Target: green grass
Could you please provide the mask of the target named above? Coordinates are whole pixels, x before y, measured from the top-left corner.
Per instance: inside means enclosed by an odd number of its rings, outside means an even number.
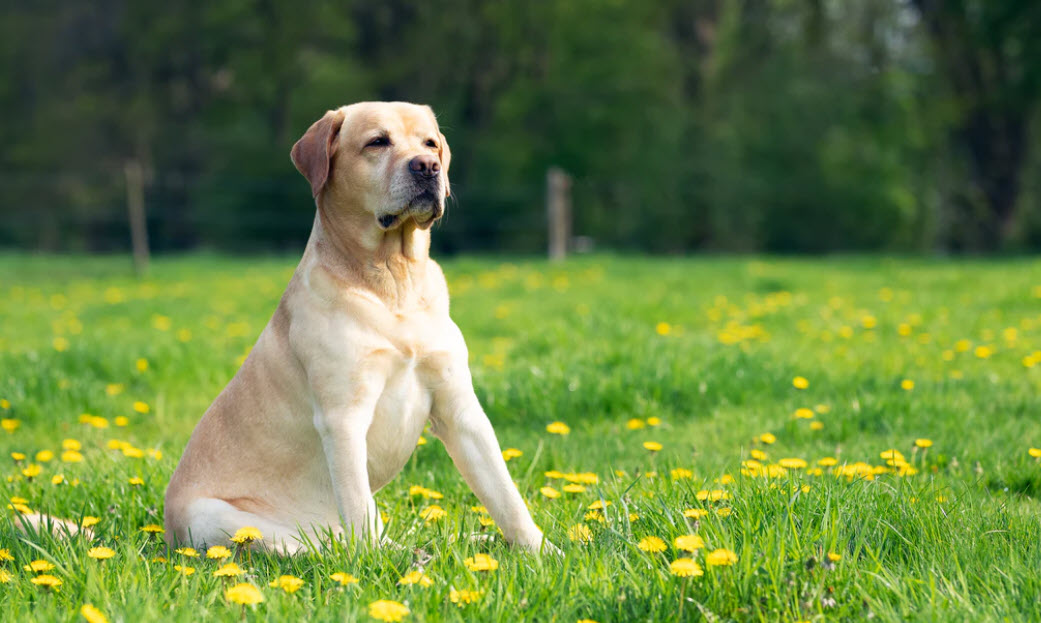
[[[874,258],[818,259],[656,259],[592,257],[554,266],[538,261],[469,259],[446,261],[454,317],[469,341],[475,384],[502,444],[524,452],[508,464],[538,523],[566,555],[540,558],[512,551],[500,541],[469,538],[483,530],[471,506],[477,503],[435,439],[419,448],[401,475],[376,496],[399,548],[367,549],[335,544],[322,552],[293,558],[236,555],[266,601],[244,612],[248,620],[368,621],[367,604],[382,598],[408,603],[408,620],[661,621],[684,620],[1027,620],[1041,617],[1041,467],[1027,449],[1041,446],[1041,367],[1023,363],[1041,347],[1041,262],[1030,260],[952,262]],[[6,620],[76,620],[82,603],[92,603],[114,620],[239,620],[244,610],[226,602],[214,561],[184,559],[138,529],[161,521],[164,486],[194,425],[268,320],[294,267],[295,258],[190,257],[158,260],[148,280],[134,281],[122,259],[11,256],[0,257],[0,397],[11,404],[0,416],[20,423],[13,433],[0,431],[1,497],[23,496],[31,508],[70,518],[98,516],[98,542],[117,551],[105,562],[88,559],[86,541],[19,536],[9,509],[0,522],[0,543],[17,561],[0,563],[14,578],[0,586],[0,608]],[[885,467],[880,453],[894,447],[919,471],[914,475],[881,474],[872,480],[799,470],[772,479],[743,476],[741,462],[760,449],[770,459],[803,458],[812,469],[823,456]],[[669,575],[673,538],[691,532],[739,557],[731,567],[706,567],[705,551],[697,554],[705,576],[685,579]],[[566,484],[543,475],[550,470],[597,473],[600,482],[581,493],[548,500],[538,490]],[[45,462],[41,476],[27,480],[21,472],[41,449],[60,455],[63,438],[82,442],[82,463]],[[35,558],[50,560],[63,584],[55,594],[35,586],[22,566]],[[491,554],[501,565],[491,573],[470,572],[463,560],[479,552]],[[267,585],[280,574],[298,575],[306,585],[293,595]],[[451,588],[484,590],[478,602],[460,608],[448,600]],[[429,588],[396,584],[420,563],[434,582]],[[659,536],[670,545],[665,553],[646,553],[635,546],[645,536]],[[418,512],[433,502],[448,510],[446,519],[427,525]],[[568,540],[570,527],[587,524],[594,538],[588,545]],[[597,499],[611,501],[604,523],[584,517]],[[112,438],[146,451],[140,459],[106,447]],[[699,490],[725,489],[732,498],[714,503],[696,499]],[[343,589],[328,578],[335,571],[352,572],[361,582]],[[408,496],[410,484],[443,492],[441,501]],[[545,425],[558,420],[572,427],[568,436],[549,435]],[[79,422],[83,412],[108,419],[107,430]],[[796,408],[826,406],[811,420],[792,418]],[[661,424],[630,431],[629,419],[659,418]],[[911,450],[916,437],[934,441],[928,452]],[[693,507],[710,511],[701,521],[683,517]],[[182,578],[173,564],[191,564],[197,573]],[[690,469],[694,478],[672,480],[674,468]],[[805,391],[792,387],[795,375],[810,380]],[[645,440],[663,444],[658,454],[643,449]],[[134,411],[135,400],[148,403],[148,413]],[[10,452],[30,455],[17,465]]]

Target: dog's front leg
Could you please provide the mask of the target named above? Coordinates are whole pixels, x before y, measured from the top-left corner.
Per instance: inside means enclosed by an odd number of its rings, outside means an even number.
[[[375,408],[382,386],[371,382],[357,384],[345,392],[343,388],[333,396],[315,391],[314,424],[319,434],[329,470],[336,503],[342,523],[349,536],[378,544],[379,536],[378,523],[379,519],[371,491],[367,466],[367,452],[366,435],[374,416]]]
[[[442,441],[453,461],[470,487],[485,506],[510,543],[538,553],[543,547],[543,534],[535,524],[509,473],[493,428],[471,387],[468,382],[464,387],[442,386],[435,394],[432,418],[432,432]],[[547,548],[556,549],[547,542]]]

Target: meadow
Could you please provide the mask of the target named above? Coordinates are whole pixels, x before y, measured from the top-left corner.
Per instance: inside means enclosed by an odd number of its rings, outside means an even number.
[[[809,259],[581,257],[559,265],[528,259],[463,258],[445,261],[454,316],[468,340],[475,384],[535,520],[565,555],[539,557],[509,549],[434,437],[427,434],[402,474],[376,496],[395,547],[370,548],[335,542],[312,554],[280,559],[244,545],[216,553],[168,550],[161,537],[163,490],[196,421],[235,371],[277,304],[297,258],[234,258],[206,255],[158,259],[147,279],[135,280],[123,258],[43,257],[0,255],[0,499],[0,611],[6,621],[391,620],[416,621],[624,621],[1039,620],[1041,610],[1041,261],[1026,259],[954,261],[866,257]],[[31,509],[94,525],[95,540],[20,533],[15,527],[20,513]]]

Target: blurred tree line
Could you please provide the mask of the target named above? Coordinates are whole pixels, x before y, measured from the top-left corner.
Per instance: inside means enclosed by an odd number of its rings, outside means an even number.
[[[299,247],[309,231],[313,207],[306,184],[290,164],[288,150],[299,135],[328,108],[364,99],[401,99],[432,104],[453,148],[452,179],[455,199],[435,238],[442,251],[544,249],[544,180],[547,167],[557,165],[574,175],[575,233],[592,236],[600,246],[661,252],[708,250],[820,252],[833,250],[974,251],[1041,248],[1041,3],[1031,0],[699,0],[381,1],[199,0],[67,2],[10,0],[0,10],[0,111],[0,246],[60,250],[111,250],[128,248],[123,167],[129,159],[145,164],[150,234],[155,248],[279,249]]]

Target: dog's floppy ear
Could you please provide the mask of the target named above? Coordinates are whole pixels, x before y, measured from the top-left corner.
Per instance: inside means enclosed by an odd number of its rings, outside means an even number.
[[[320,119],[314,123],[294,145],[291,151],[291,159],[298,170],[310,182],[313,197],[317,198],[328,179],[331,158],[335,152],[337,138],[345,118],[345,113],[341,110],[330,110]]]
[[[451,157],[451,152],[446,138],[444,134],[439,132],[440,139],[439,158],[443,170],[445,175],[446,197],[451,195],[448,173]]]

